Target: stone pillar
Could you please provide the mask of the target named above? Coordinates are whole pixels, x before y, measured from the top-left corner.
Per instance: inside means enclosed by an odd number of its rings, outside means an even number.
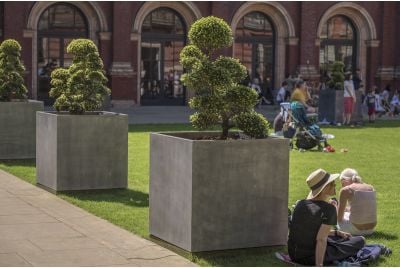
[[[113,56],[109,71],[111,78],[112,99],[112,103],[114,106],[127,105],[132,105],[138,102],[137,93],[137,88],[134,77],[135,73],[132,66],[132,61],[130,35],[131,27],[126,26],[131,24],[133,17],[130,10],[131,4],[130,2],[117,2],[119,1],[113,3],[113,23],[112,46]]]
[[[32,40],[34,36],[34,32],[31,30],[25,30],[27,29],[23,30],[23,39],[21,43],[22,49],[21,57],[26,70],[25,71],[25,81],[28,91],[28,98],[31,99],[37,99],[36,85],[34,88],[32,85],[32,76],[34,75],[32,71],[32,64],[36,64],[37,63],[33,63],[33,57],[32,53],[36,53],[33,50],[32,44],[33,44]]]
[[[318,48],[315,44],[316,37],[317,31],[319,14],[317,14],[317,9],[315,9],[313,2],[301,2],[301,14],[300,37],[300,64],[298,70],[301,75],[304,79],[317,79],[319,76],[319,56],[318,58],[319,53]]]
[[[396,6],[399,5],[395,2],[388,2],[383,2],[382,27],[382,36],[381,57],[381,63],[377,71],[377,77],[379,77],[381,84],[385,84],[392,81],[395,75],[395,66],[396,60],[393,55],[396,50],[395,38],[396,34]]]
[[[369,40],[371,41],[366,41],[367,51],[367,58],[366,63],[367,61],[366,71],[366,77],[365,79],[366,83],[365,88],[367,89],[376,84],[376,77],[375,75],[378,67],[379,47],[380,41],[376,40]]]
[[[27,86],[29,99],[35,97],[32,91],[32,39],[33,35],[31,33],[27,35],[24,30],[25,28],[25,14],[27,14],[26,9],[29,8],[29,5],[19,2],[4,2],[4,25],[3,40],[8,39],[13,39],[17,40],[20,44],[22,48],[21,55],[21,59],[26,69],[25,74],[25,83]]]
[[[299,47],[299,38],[288,38],[286,48],[286,53],[285,72],[285,79],[288,75],[296,73],[294,72],[296,72],[297,65],[299,61],[298,55]]]

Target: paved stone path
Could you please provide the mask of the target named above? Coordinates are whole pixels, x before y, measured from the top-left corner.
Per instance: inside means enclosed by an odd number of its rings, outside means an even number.
[[[48,192],[5,172],[0,169],[0,266],[196,266],[186,259],[152,242],[139,237],[89,213],[67,202]]]
[[[190,107],[186,106],[135,106],[127,109],[115,108],[111,108],[110,111],[119,113],[128,114],[129,124],[151,124],[174,123],[190,123],[189,118],[194,112]],[[280,109],[276,106],[263,105],[256,109],[256,111],[262,114],[272,123],[274,119],[279,110]]]
[[[189,116],[195,112],[189,107],[187,106],[132,106],[128,108],[110,108],[109,111],[114,112],[126,114],[128,115],[129,124],[170,124],[183,123],[190,124]],[[278,106],[263,105],[255,109],[257,112],[261,113],[272,123],[279,110]],[[54,111],[54,108],[51,106],[45,106],[45,111]]]
[[[195,112],[187,106],[132,106],[128,108],[111,108],[107,110],[114,112],[126,114],[128,115],[129,124],[170,124],[183,123],[190,124],[189,116]],[[279,112],[280,108],[276,105],[273,106],[269,105],[262,105],[255,108],[255,111],[264,115],[268,121],[272,124],[276,116]],[[400,120],[399,117],[390,117],[386,115],[375,119],[378,121],[391,121]],[[55,109],[51,106],[45,106],[45,111],[52,111]],[[366,115],[366,111],[363,111],[363,117],[364,121],[369,119]]]

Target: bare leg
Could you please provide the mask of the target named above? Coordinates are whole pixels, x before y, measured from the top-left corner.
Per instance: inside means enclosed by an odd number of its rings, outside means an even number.
[[[348,114],[347,115],[347,124],[350,124],[351,120],[351,118],[352,114],[350,113]]]

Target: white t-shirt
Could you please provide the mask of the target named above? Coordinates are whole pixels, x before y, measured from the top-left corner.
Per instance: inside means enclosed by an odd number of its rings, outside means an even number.
[[[286,91],[284,87],[281,87],[278,92],[276,98],[277,102],[281,102],[285,101],[285,99]]]
[[[400,104],[399,96],[398,95],[394,95],[392,98],[391,103],[392,104],[396,105]]]
[[[389,97],[390,94],[388,90],[385,90],[381,93],[383,100],[388,101]]]
[[[381,102],[382,104],[382,98],[379,94],[375,94],[375,110],[379,112],[385,111],[386,110],[382,107]]]
[[[345,80],[344,83],[344,97],[355,97],[355,93],[353,81],[351,80]]]

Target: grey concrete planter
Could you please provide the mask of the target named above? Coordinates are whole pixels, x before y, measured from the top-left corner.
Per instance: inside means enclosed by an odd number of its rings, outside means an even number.
[[[104,112],[82,115],[72,115],[65,113],[37,112],[37,155],[36,164],[37,183],[53,191],[100,189],[121,188],[127,188],[128,127],[128,115]]]
[[[321,121],[325,119],[329,122],[338,123],[342,123],[343,119],[343,109],[344,111],[343,94],[344,94],[343,90],[333,90],[327,89],[329,90],[324,90],[320,92],[319,99],[319,115],[318,119]],[[353,114],[351,119],[352,123],[359,123],[363,121],[361,96],[362,92],[360,91],[356,91],[356,95],[357,101],[355,105]]]
[[[151,133],[150,145],[150,234],[186,250],[193,252],[279,245],[286,245],[288,230],[287,225],[289,158],[289,139],[271,138],[256,140],[229,140],[225,141],[193,140],[192,138],[208,135],[215,135],[215,133],[185,132],[183,133]]]
[[[43,111],[43,102],[32,100],[28,101],[8,102],[0,102],[0,159],[30,159],[36,157],[36,111]]]

